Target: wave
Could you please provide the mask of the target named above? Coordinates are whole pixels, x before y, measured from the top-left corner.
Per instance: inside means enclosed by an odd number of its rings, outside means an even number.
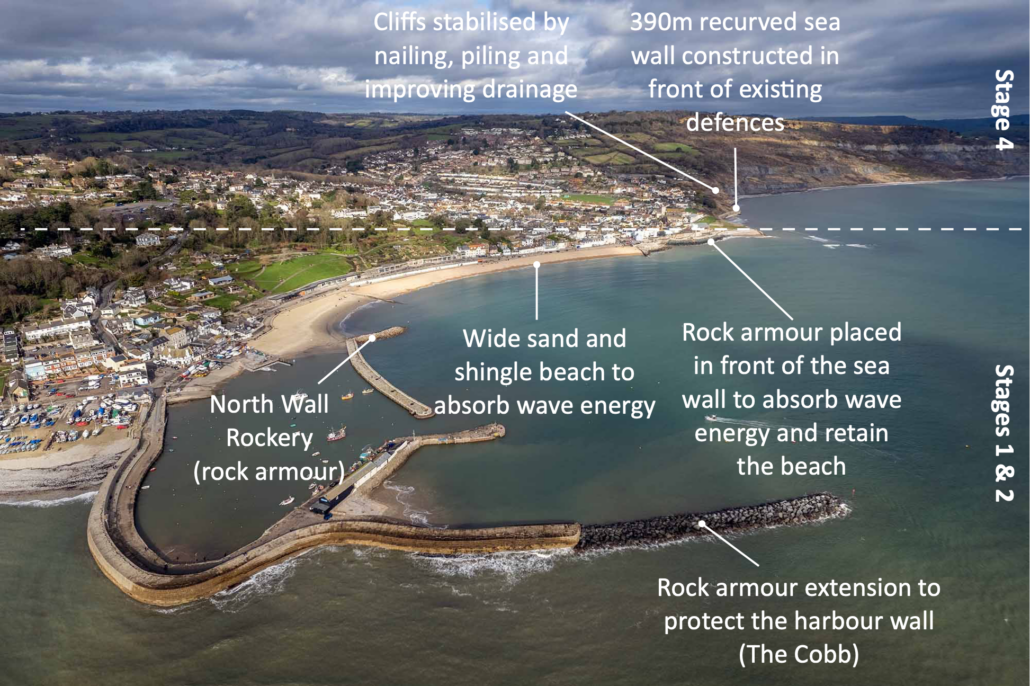
[[[284,590],[286,581],[293,576],[302,556],[298,556],[260,571],[238,585],[215,594],[210,598],[210,602],[217,610],[230,613],[236,613],[248,606],[253,601],[264,596],[276,594]]]
[[[91,503],[97,494],[97,490],[72,496],[47,500],[40,499],[23,501],[0,501],[0,506],[44,508],[56,507],[76,503]]]
[[[376,300],[372,300],[372,301],[364,303],[355,308],[346,314],[340,322],[336,325],[336,329],[340,334],[348,336],[358,335],[358,332],[349,331],[347,327],[348,320],[350,320],[352,316],[363,310],[379,305],[384,304],[380,301]],[[368,332],[360,332],[364,334]]]
[[[514,585],[530,576],[551,571],[560,560],[571,557],[574,553],[570,548],[550,551],[506,552],[483,554],[471,554],[448,556],[433,556],[414,554],[410,556],[417,566],[433,573],[452,578],[472,578],[487,575],[500,576],[508,586]]]
[[[846,247],[859,248],[868,249],[872,249],[872,246],[864,244],[860,244],[854,243],[852,244],[846,244]]]
[[[815,236],[806,236],[804,240],[809,240],[821,243],[831,243],[831,240]]]

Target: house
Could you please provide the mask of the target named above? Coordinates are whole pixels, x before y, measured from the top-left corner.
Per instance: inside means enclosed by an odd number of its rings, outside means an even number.
[[[146,327],[161,322],[164,318],[159,314],[153,313],[139,317],[138,317],[133,320],[134,324],[139,327]]]
[[[62,245],[53,245],[38,248],[33,251],[38,257],[57,259],[64,257],[72,257],[72,250],[70,247]]]
[[[226,285],[233,282],[233,277],[227,275],[225,276],[213,277],[209,277],[208,281],[211,286],[215,286]]]
[[[178,277],[175,277],[164,280],[164,284],[171,290],[180,293],[185,293],[191,291],[195,286],[195,282],[191,279]]]
[[[19,356],[19,350],[17,334],[14,330],[6,330],[3,334],[3,357],[5,362],[13,362],[17,360]]]
[[[147,302],[147,298],[145,292],[142,288],[134,287],[129,287],[123,294],[121,301],[125,306],[130,308],[135,307],[141,307]]]
[[[145,233],[136,237],[136,243],[138,247],[146,248],[160,246],[160,237],[155,233]]]
[[[27,358],[24,362],[23,368],[26,378],[32,381],[42,380],[46,378],[46,371],[42,361],[31,358]]]
[[[168,339],[168,345],[174,349],[184,348],[188,342],[188,333],[183,327],[173,326],[161,330],[161,335]]]
[[[120,387],[144,385],[149,382],[149,378],[145,362],[139,362],[132,364],[124,364],[119,371],[118,378],[118,382]]]
[[[23,336],[26,341],[33,342],[57,336],[66,334],[73,331],[84,329],[88,330],[92,327],[88,317],[84,316],[80,317],[55,319],[45,324],[23,328]]]
[[[16,400],[23,400],[28,399],[30,394],[28,381],[24,372],[20,370],[16,370],[11,372],[7,379],[6,390],[10,397]]]
[[[188,299],[192,302],[201,302],[216,297],[216,293],[204,290],[206,291],[201,291],[191,294]]]

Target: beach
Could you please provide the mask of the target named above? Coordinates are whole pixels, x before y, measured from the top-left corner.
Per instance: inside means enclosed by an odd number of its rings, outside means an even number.
[[[611,246],[586,250],[549,253],[470,265],[410,275],[354,288],[345,287],[328,291],[276,314],[269,324],[271,330],[252,340],[251,345],[267,354],[287,358],[319,350],[342,346],[345,338],[336,331],[337,324],[350,312],[374,300],[386,300],[446,282],[515,269],[531,268],[535,260],[543,264],[643,255],[638,249],[626,246]],[[205,379],[206,394],[193,394],[192,385],[182,394],[190,399],[209,395],[212,389],[235,374],[214,379],[214,373]]]

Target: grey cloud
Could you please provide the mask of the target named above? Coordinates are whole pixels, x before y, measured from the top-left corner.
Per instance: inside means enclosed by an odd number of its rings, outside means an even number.
[[[630,3],[612,0],[567,1],[497,0],[488,6],[473,0],[425,0],[406,3],[315,0],[170,0],[159,3],[101,0],[58,1],[0,0],[0,109],[114,109],[224,107],[317,109],[331,111],[393,110],[442,112],[481,111],[555,111],[565,108],[546,101],[478,101],[470,108],[452,100],[377,102],[364,99],[364,79],[477,81],[487,79],[576,83],[580,96],[567,103],[573,110],[699,108],[738,112],[758,111],[792,116],[895,113],[929,117],[987,116],[993,96],[994,69],[1015,69],[1018,83],[1027,84],[1029,8],[1023,0],[989,0],[985,2],[868,0],[864,2],[748,2],[729,0],[708,7],[671,0]],[[425,17],[488,10],[520,16],[547,11],[572,17],[564,39],[524,34],[376,32],[371,21],[378,11],[416,9]],[[696,50],[801,47],[810,43],[836,48],[842,57],[840,67],[635,67],[629,52],[669,45]],[[374,65],[374,51],[398,49],[409,43],[430,50],[449,50],[451,59],[486,42],[502,49],[556,48],[568,44],[571,65],[513,71],[498,65],[440,71],[428,66],[385,67]],[[647,84],[651,78],[674,83],[721,81],[733,76],[737,84],[784,79],[824,84],[822,105],[795,100],[661,101],[648,98]],[[785,15],[795,9],[800,16],[840,16],[843,30],[835,34],[717,33],[697,31],[700,16]],[[694,32],[632,32],[627,25],[630,11],[666,12],[695,18]],[[1015,110],[1027,111],[1025,88]]]

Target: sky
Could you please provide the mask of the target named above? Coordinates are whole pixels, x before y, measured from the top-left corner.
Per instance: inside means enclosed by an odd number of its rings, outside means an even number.
[[[302,110],[337,112],[483,113],[679,109],[801,116],[907,115],[918,118],[988,117],[995,97],[995,70],[1015,71],[1014,113],[1027,113],[1030,6],[1026,0],[793,0],[697,2],[672,1],[562,0],[428,0],[390,3],[347,0],[163,0],[157,3],[134,0],[0,0],[0,111],[204,109]],[[385,85],[442,83],[445,79],[479,88],[488,81],[575,84],[578,98],[559,103],[539,98],[464,101],[454,98],[386,100],[366,98],[366,80]],[[659,49],[667,44],[682,51],[799,49],[824,46],[839,52],[839,65],[801,66],[765,65],[645,66],[633,64],[632,51]],[[787,17],[796,12],[796,17],[837,17],[840,31],[701,31],[702,17]],[[507,18],[536,16],[537,31],[438,32],[431,30],[433,17],[479,15],[486,10]],[[807,98],[741,99],[740,86],[767,80],[821,84],[821,103]],[[432,51],[445,50],[455,66],[441,70],[429,65],[376,65],[376,50],[402,50],[408,44]],[[498,65],[460,66],[462,51],[484,47],[520,53],[521,69]],[[649,12],[693,20],[693,30],[633,31],[632,12]],[[426,31],[376,30],[377,14],[414,11],[429,24]],[[650,80],[677,85],[702,82],[704,98],[651,98]],[[528,50],[567,50],[568,64],[540,66],[526,65]],[[564,36],[542,30],[543,12],[569,19]],[[707,88],[733,78],[732,98],[713,99]]]

